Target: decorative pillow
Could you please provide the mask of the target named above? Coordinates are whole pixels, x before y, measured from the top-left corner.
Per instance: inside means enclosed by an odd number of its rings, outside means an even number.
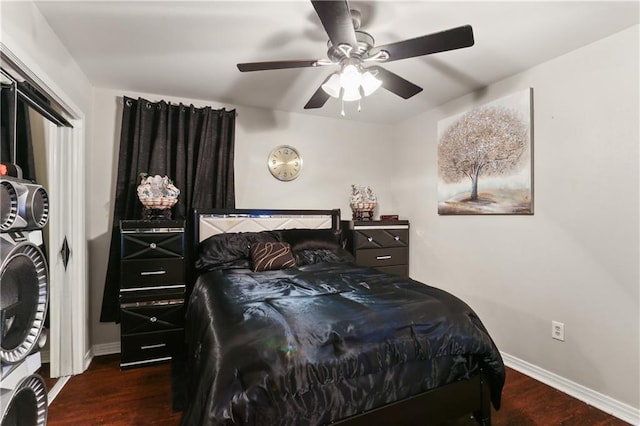
[[[284,229],[286,230],[274,231],[274,233],[280,237],[278,238],[282,241],[290,244],[292,251],[323,249],[327,249],[332,250],[341,248],[339,241],[339,234],[337,235],[332,229]]]
[[[280,242],[260,242],[252,244],[250,249],[252,264],[253,262],[253,272],[282,269],[289,268],[297,265],[289,244]]]
[[[347,251],[341,248],[332,250],[326,249],[305,250],[301,250],[294,253],[296,260],[296,265],[298,266],[309,265],[319,263],[343,263],[354,262],[354,257]]]
[[[236,267],[243,264],[248,265],[250,253],[250,246],[257,242],[264,242],[268,241],[277,242],[277,237],[270,231],[264,231],[260,232],[225,233],[214,235],[202,241],[198,247],[198,254],[195,265],[198,270],[208,270],[223,269],[229,266]],[[247,262],[237,262],[243,260]]]

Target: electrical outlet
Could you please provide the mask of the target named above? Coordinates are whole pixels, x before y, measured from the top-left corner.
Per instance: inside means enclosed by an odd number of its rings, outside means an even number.
[[[556,321],[552,321],[552,338],[564,342],[565,338],[565,336],[564,323],[563,323]]]

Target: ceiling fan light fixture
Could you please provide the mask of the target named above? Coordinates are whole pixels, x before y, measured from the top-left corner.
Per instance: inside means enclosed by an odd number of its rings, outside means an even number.
[[[321,87],[326,93],[332,97],[336,98],[340,98],[340,91],[341,87],[340,82],[340,76],[338,72],[334,72],[325,83],[323,83]]]
[[[382,85],[382,81],[375,77],[373,73],[369,71],[364,71],[356,65],[352,64],[348,64],[342,67],[341,72],[334,72],[321,86],[324,91],[332,97],[341,99],[348,102],[360,100],[363,96],[368,96],[377,90]]]
[[[369,71],[365,71],[362,75],[362,80],[361,84],[364,94],[364,96],[368,96],[374,92],[381,87],[382,81],[377,78]]]
[[[343,94],[342,96],[342,100],[347,102],[360,100],[362,96],[361,97],[359,86],[357,87],[344,88]]]
[[[346,90],[356,90],[361,85],[362,81],[362,75],[360,71],[357,66],[352,64],[347,64],[349,65],[344,66],[340,75],[340,83],[342,87]]]

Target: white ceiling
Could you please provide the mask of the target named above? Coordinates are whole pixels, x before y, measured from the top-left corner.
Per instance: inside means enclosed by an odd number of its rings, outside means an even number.
[[[334,67],[325,67],[240,73],[236,63],[275,60],[326,58],[327,37],[310,1],[115,1],[37,1],[39,9],[93,84],[98,87],[179,97],[333,117],[339,117],[340,102],[331,98],[322,109],[304,111],[303,106]],[[606,1],[532,2],[434,1],[351,1],[349,6],[363,12],[362,30],[369,32],[379,45],[416,37],[467,24],[473,25],[475,40],[473,47],[389,63],[384,67],[425,89],[411,99],[405,100],[383,89],[364,99],[361,113],[356,112],[354,103],[347,105],[347,119],[372,122],[394,123],[639,23],[639,1],[618,2]]]

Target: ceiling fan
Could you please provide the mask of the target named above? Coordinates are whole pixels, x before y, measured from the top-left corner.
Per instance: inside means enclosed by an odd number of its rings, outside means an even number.
[[[358,101],[381,87],[405,99],[411,98],[423,89],[377,64],[468,47],[474,44],[472,27],[467,25],[415,38],[379,46],[374,46],[374,38],[369,34],[360,30],[361,14],[356,10],[350,10],[347,0],[310,0],[329,37],[327,59],[294,60],[242,63],[236,65],[241,72],[338,65],[341,70],[328,76],[306,104],[305,109],[321,108],[331,96],[346,101]]]

